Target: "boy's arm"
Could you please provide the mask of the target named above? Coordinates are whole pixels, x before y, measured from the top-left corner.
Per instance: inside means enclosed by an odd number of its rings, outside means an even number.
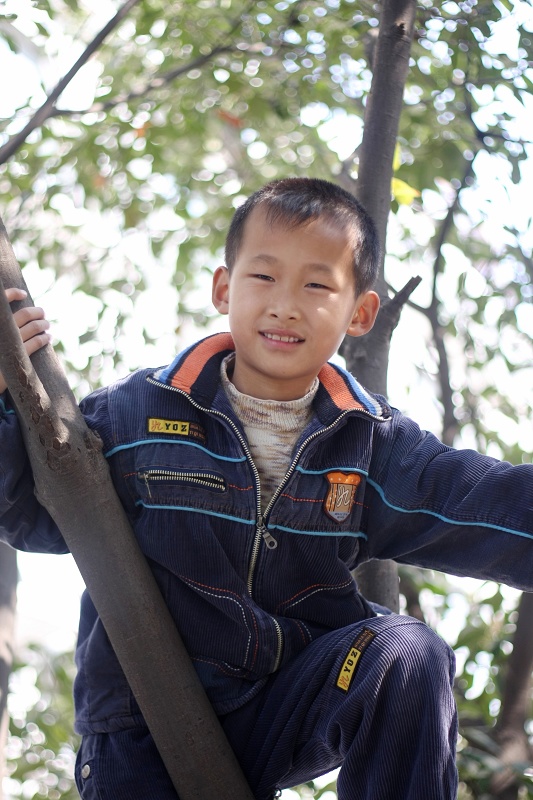
[[[369,558],[390,558],[399,562],[437,569],[446,572],[507,583],[527,591],[533,591],[533,465],[512,466],[469,450],[452,450],[398,412],[394,412],[392,424],[380,426],[375,433],[373,457],[367,481],[362,529],[368,538],[364,548]]]
[[[33,475],[22,438],[17,418],[8,403],[4,403],[0,397],[0,540],[9,544],[17,549],[34,552],[67,553],[68,549],[55,523],[48,513],[35,497]]]
[[[32,472],[26,452],[16,414],[11,406],[4,379],[0,372],[0,539],[19,549],[32,551],[61,553],[68,552],[65,543],[55,524],[47,512],[38,502],[34,494],[34,485]],[[30,307],[19,310],[14,316],[20,331],[27,353],[31,355],[50,341],[50,337],[47,331],[49,325],[41,308]],[[23,299],[27,294],[21,289],[6,289],[6,296],[10,302]]]

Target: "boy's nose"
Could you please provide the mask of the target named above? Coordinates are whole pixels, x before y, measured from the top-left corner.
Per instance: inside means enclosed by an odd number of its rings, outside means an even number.
[[[285,319],[295,319],[299,318],[300,314],[296,300],[289,291],[281,291],[275,294],[277,295],[271,298],[269,309],[269,315],[274,318],[282,320]]]

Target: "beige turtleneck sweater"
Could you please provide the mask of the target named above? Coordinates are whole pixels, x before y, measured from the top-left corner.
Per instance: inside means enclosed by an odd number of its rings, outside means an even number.
[[[291,456],[296,442],[313,415],[312,403],[318,387],[318,379],[316,379],[308,393],[301,398],[290,401],[282,401],[259,399],[243,394],[237,390],[228,377],[228,367],[231,374],[233,354],[225,358],[221,366],[221,381],[235,413],[243,425],[253,460],[259,473],[261,488],[261,498],[263,511],[285,475],[291,461]]]

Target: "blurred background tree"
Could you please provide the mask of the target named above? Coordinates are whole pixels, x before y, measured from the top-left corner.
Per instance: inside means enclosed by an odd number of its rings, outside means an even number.
[[[5,0],[0,9],[0,57],[4,75],[0,112],[0,187],[3,219],[34,296],[47,310],[74,389],[80,395],[141,365],[166,363],[177,349],[198,335],[198,325],[214,329],[208,289],[213,268],[221,262],[223,239],[231,214],[244,197],[271,178],[306,174],[333,180],[354,191],[380,8],[379,3],[342,0],[240,2],[235,0],[90,2],[82,0]],[[532,176],[533,13],[531,3],[512,0],[431,3],[424,0],[419,5],[395,160],[385,273],[391,297],[415,274],[423,278],[406,308],[391,344],[389,399],[455,447],[469,446],[516,463],[530,460],[533,444],[529,411],[532,401],[532,207],[528,190]],[[459,750],[462,798],[533,798],[528,737],[532,730],[529,678],[533,659],[528,607],[520,612],[518,593],[492,583],[474,584],[434,573],[401,568],[402,609],[425,619],[452,643],[458,657],[457,695],[461,719]],[[61,749],[73,746],[69,732],[55,739],[43,719],[50,707],[37,705],[12,721],[8,790],[13,797],[70,797]],[[94,52],[53,102],[45,100],[91,44]],[[334,789],[313,784],[298,791],[324,797]],[[46,674],[44,654],[36,654],[35,680]],[[125,12],[102,37],[101,31],[120,9]],[[39,768],[57,777],[39,781]],[[69,689],[58,677],[58,697]]]
[[[75,754],[79,739],[73,732],[72,724],[74,712],[72,693],[72,686],[75,669],[73,652],[54,653],[41,645],[21,648],[18,652],[11,677],[11,692],[9,700],[10,732],[5,754],[8,777],[4,778],[4,796],[16,798],[46,797],[52,800],[76,800],[79,796],[75,786],[73,775]]]

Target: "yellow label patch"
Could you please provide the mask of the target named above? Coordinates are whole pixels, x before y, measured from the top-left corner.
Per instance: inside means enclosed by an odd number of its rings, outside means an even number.
[[[336,681],[336,686],[344,692],[348,691],[357,668],[364,651],[375,637],[375,633],[365,627],[357,637],[344,661]]]
[[[190,423],[181,421],[155,418],[148,418],[148,433],[180,434],[188,436],[189,435]]]
[[[187,436],[200,442],[205,443],[206,439],[206,434],[204,428],[196,422],[173,420],[158,418],[147,418],[147,429],[148,433],[163,435],[176,435]]]

